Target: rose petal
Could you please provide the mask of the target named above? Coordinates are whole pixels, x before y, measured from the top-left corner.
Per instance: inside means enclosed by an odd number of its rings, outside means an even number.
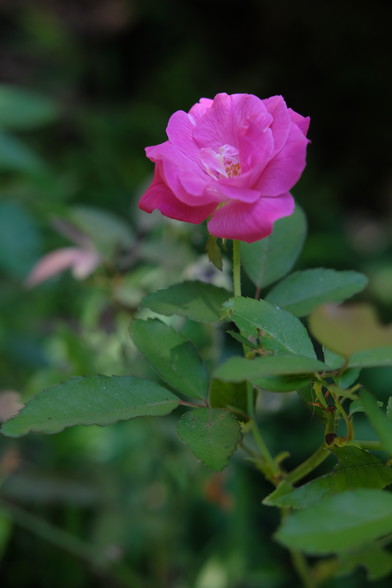
[[[159,173],[159,167],[157,166],[155,172],[153,183],[144,194],[139,202],[139,208],[150,214],[153,210],[158,209],[164,215],[170,218],[187,222],[198,224],[206,219],[216,207],[216,203],[204,206],[189,206],[178,200],[173,193],[162,180]]]
[[[309,141],[303,134],[301,130],[295,125],[291,125],[290,131],[286,143],[279,153],[271,160],[261,175],[255,186],[263,195],[272,197],[277,196],[290,190],[296,183],[299,179],[306,164],[306,147]]]
[[[294,210],[294,200],[291,194],[287,193],[274,198],[260,198],[256,203],[248,204],[237,202],[230,202],[221,208],[217,209],[208,223],[208,229],[210,233],[216,237],[241,240],[250,243],[261,239],[271,234],[273,227],[273,223],[280,218],[291,215]]]
[[[186,153],[167,140],[166,142],[156,146],[146,148],[147,156],[153,161],[160,164],[161,181],[165,182],[169,188],[180,201],[189,206],[209,205],[215,199],[208,193],[207,188],[211,179],[205,171],[199,166],[199,156],[197,159],[188,157]]]
[[[235,94],[230,96],[222,92],[215,97],[211,106],[196,123],[194,134],[194,139],[200,147],[207,147],[217,150],[224,145],[231,145],[238,148],[238,135],[247,128],[247,121],[253,117],[260,117],[261,114],[267,114],[266,108],[261,100],[255,96],[247,94]]]
[[[290,115],[291,119],[292,122],[296,124],[303,133],[305,135],[306,135],[309,128],[310,122],[310,117],[304,117],[294,111],[290,108],[289,107],[288,111]]]
[[[286,142],[289,134],[291,123],[290,115],[285,102],[282,96],[274,96],[263,101],[268,111],[272,115],[273,119],[270,129],[271,127],[274,143],[274,152],[276,153],[282,149]]]
[[[213,100],[206,98],[201,98],[199,102],[192,106],[190,110],[189,111],[189,115],[195,120],[199,119],[211,106],[213,102]]]

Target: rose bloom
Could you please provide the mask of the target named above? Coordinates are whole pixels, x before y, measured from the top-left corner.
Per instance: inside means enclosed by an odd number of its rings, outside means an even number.
[[[213,100],[203,98],[186,113],[180,110],[174,113],[169,120],[167,128],[168,140],[158,145],[146,148],[147,157],[156,164],[152,183],[140,200],[139,207],[150,214],[156,208],[167,217],[192,223],[200,223],[208,218],[208,231],[216,237],[241,240],[251,243],[270,235],[275,220],[292,214],[295,202],[289,191],[299,179],[306,163],[307,132],[310,120],[298,114],[288,107],[281,95],[262,100],[253,95],[219,93]]]

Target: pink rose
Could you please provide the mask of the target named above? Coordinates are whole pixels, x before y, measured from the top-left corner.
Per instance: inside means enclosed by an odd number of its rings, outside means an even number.
[[[147,157],[156,163],[153,182],[139,201],[139,208],[150,213],[157,208],[164,216],[192,223],[200,223],[209,217],[208,231],[218,237],[253,242],[268,236],[272,231],[274,221],[293,213],[294,201],[289,191],[299,179],[306,163],[307,132],[310,120],[301,116],[286,106],[284,99],[280,95],[263,100],[253,95],[219,93],[213,100],[203,98],[190,109],[189,113],[178,111],[171,116],[167,129],[168,140],[161,144],[146,148]]]

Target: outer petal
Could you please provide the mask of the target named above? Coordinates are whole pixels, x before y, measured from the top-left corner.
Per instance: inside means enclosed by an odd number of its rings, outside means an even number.
[[[206,111],[210,108],[213,102],[213,100],[206,98],[201,98],[199,102],[194,105],[189,111],[189,116],[190,114],[192,118],[196,120],[203,116]]]
[[[294,123],[298,126],[303,133],[305,135],[306,135],[309,127],[310,121],[310,117],[304,117],[296,112],[289,108],[288,110],[292,121]]]
[[[264,196],[277,196],[290,190],[296,183],[299,179],[306,164],[306,147],[309,142],[297,125],[292,124],[290,130],[286,143],[279,153],[271,160],[261,175],[255,186]]]
[[[170,143],[174,145],[180,150],[193,162],[198,161],[199,149],[193,138],[193,133],[195,125],[190,116],[183,111],[177,111],[170,117],[166,131]]]
[[[231,202],[214,212],[211,219],[208,224],[208,230],[212,235],[223,238],[241,240],[250,243],[266,237],[272,232],[274,222],[280,218],[291,215],[294,210],[294,200],[291,194],[287,193],[274,198],[261,198],[258,202],[251,204],[247,204],[236,202]]]
[[[181,202],[190,206],[198,206],[208,204],[215,200],[206,190],[210,180],[209,176],[202,171],[195,159],[190,158],[187,154],[169,141],[163,143],[152,147],[146,148],[146,153],[150,160],[159,163],[161,179]]]
[[[274,96],[263,101],[268,111],[273,116],[273,121],[270,127],[273,135],[274,143],[274,153],[280,151],[286,142],[290,131],[291,123],[290,113],[282,96]]]
[[[157,163],[152,184],[143,195],[140,200],[138,206],[146,212],[150,213],[154,210],[157,209],[164,215],[170,218],[196,224],[200,223],[206,219],[212,212],[216,206],[216,203],[208,205],[196,206],[189,206],[178,200],[174,194],[163,181],[161,177],[159,165]]]

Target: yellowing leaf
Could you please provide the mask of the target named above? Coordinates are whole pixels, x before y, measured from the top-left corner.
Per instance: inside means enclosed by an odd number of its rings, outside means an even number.
[[[322,344],[336,353],[346,357],[360,351],[385,346],[392,345],[392,325],[384,326],[379,323],[374,308],[367,304],[360,304],[345,306],[340,306],[333,304],[326,304],[313,311],[309,318],[309,326],[312,333]]]

